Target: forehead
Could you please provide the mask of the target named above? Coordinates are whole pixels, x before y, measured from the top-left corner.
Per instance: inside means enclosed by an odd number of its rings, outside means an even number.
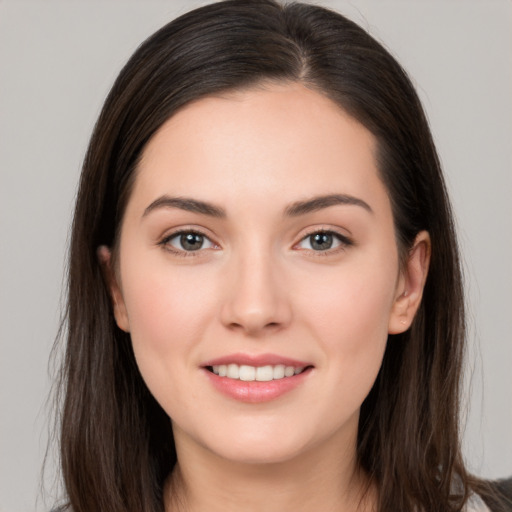
[[[228,201],[234,194],[266,197],[277,192],[285,199],[295,200],[300,195],[333,193],[333,188],[342,187],[336,192],[370,195],[374,192],[382,193],[382,184],[378,176],[375,160],[375,139],[369,131],[328,98],[299,84],[289,84],[262,87],[201,99],[186,106],[173,116],[157,131],[144,150],[137,173],[134,192],[145,196],[147,201],[156,195],[166,193],[189,195],[191,191],[205,199],[216,193],[215,200]]]

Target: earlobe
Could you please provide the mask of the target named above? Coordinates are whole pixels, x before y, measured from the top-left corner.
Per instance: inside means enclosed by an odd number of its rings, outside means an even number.
[[[388,330],[388,334],[398,334],[404,332],[409,328],[420,305],[427,276],[430,261],[431,247],[430,235],[425,231],[421,231],[417,236],[413,246],[409,253],[408,259],[401,273],[396,291],[396,295],[390,316]]]
[[[110,249],[107,246],[103,245],[98,247],[97,254],[102,270],[104,279],[110,294],[115,319],[117,324],[120,329],[126,332],[129,332],[129,324],[127,312],[125,304],[112,262],[112,254]]]

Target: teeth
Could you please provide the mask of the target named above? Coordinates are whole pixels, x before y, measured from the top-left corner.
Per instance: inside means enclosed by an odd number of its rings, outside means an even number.
[[[290,366],[286,366],[285,369],[285,373],[284,371],[285,377],[290,377],[294,375],[295,373],[295,368]]]
[[[255,373],[255,380],[260,381],[269,381],[273,380],[274,376],[274,374],[272,366],[268,365],[269,366],[258,367],[256,368]]]
[[[251,366],[243,365],[242,364],[239,368],[239,379],[245,381],[254,381],[256,376],[256,368]]]
[[[227,367],[227,372],[226,376],[229,378],[234,379],[239,379],[239,366],[236,364],[229,364]]]
[[[280,379],[284,378],[285,374],[285,366],[283,365],[277,365],[273,367],[273,379]]]
[[[281,379],[287,377],[291,377],[300,374],[304,369],[304,367],[297,367],[281,365],[277,365],[273,366],[269,365],[257,367],[246,365],[228,364],[230,365],[215,365],[212,367],[213,373],[220,376],[249,382],[254,381],[264,382],[268,381]]]

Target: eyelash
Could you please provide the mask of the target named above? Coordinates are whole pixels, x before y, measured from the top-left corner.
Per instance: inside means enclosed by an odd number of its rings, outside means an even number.
[[[316,229],[309,232],[301,238],[299,242],[293,246],[294,248],[303,242],[315,235],[330,235],[338,241],[339,246],[334,248],[329,248],[325,250],[303,249],[317,256],[328,256],[345,250],[349,247],[354,245],[354,242],[346,236],[333,230],[327,229]],[[199,230],[189,229],[182,229],[164,237],[158,244],[168,251],[180,257],[194,257],[206,249],[201,248],[196,250],[188,251],[184,249],[178,249],[170,245],[170,241],[184,235],[196,235],[201,237],[214,246],[216,245],[210,238]]]
[[[211,241],[209,237],[200,231],[192,229],[181,229],[183,230],[176,231],[164,237],[158,244],[166,250],[178,256],[183,257],[194,257],[205,249],[201,248],[194,251],[188,251],[184,249],[178,249],[170,245],[170,241],[184,235],[195,235],[199,236],[208,241],[214,246],[217,245]]]
[[[346,236],[334,230],[330,229],[314,229],[304,235],[298,243],[293,246],[295,247],[304,241],[310,239],[315,235],[330,235],[339,242],[339,246],[334,248],[329,248],[325,250],[303,249],[311,253],[315,256],[322,257],[330,256],[339,252],[345,251],[347,248],[353,246],[354,244],[353,240]]]

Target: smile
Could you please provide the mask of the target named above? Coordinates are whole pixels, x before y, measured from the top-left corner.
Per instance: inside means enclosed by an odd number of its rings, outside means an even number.
[[[304,371],[304,367],[286,366],[282,364],[273,365],[257,366],[230,364],[223,364],[207,367],[216,375],[230,379],[239,380],[247,382],[257,381],[260,382],[265,382],[287,378],[300,374]]]
[[[235,353],[204,362],[201,367],[213,388],[223,395],[240,402],[251,403],[269,402],[289,393],[293,390],[300,387],[310,380],[314,367],[309,361],[299,360],[276,354],[265,354],[253,355],[241,353]]]

